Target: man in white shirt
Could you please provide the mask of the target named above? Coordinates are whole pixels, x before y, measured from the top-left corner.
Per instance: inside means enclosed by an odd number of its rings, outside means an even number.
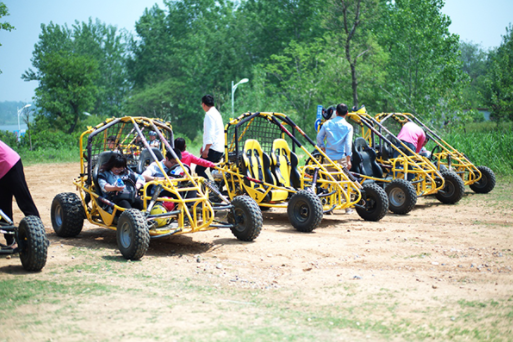
[[[206,112],[204,122],[203,145],[200,151],[201,157],[214,163],[219,162],[223,156],[224,146],[224,127],[221,115],[214,106],[214,99],[212,95],[205,95],[202,99],[202,109]],[[205,167],[197,165],[195,170],[198,175],[207,179],[209,179],[205,171]]]

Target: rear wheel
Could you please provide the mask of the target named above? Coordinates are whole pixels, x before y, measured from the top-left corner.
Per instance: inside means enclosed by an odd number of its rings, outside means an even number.
[[[464,194],[465,190],[464,182],[456,173],[450,171],[441,173],[445,182],[445,187],[437,192],[435,196],[441,202],[445,204],[454,204],[461,200]]]
[[[367,221],[378,221],[382,219],[386,214],[389,208],[389,201],[386,192],[380,187],[374,183],[363,184],[362,191],[362,198],[365,202],[363,207],[356,207],[356,210],[360,217]]]
[[[141,259],[149,248],[149,241],[150,239],[149,230],[147,226],[146,221],[142,213],[136,209],[127,209],[120,215],[117,226],[116,233],[118,247],[121,253],[126,259],[135,260]]]
[[[469,186],[474,192],[479,193],[488,193],[494,189],[496,182],[496,178],[494,172],[489,168],[485,166],[479,166],[478,169],[481,172],[482,176],[480,180]]]
[[[287,209],[289,219],[294,228],[301,232],[311,232],[318,227],[323,217],[323,208],[320,200],[313,192],[306,190],[301,190],[296,193],[290,198]]]
[[[47,240],[44,226],[40,218],[36,216],[27,216],[21,220],[18,229],[18,241],[17,241],[19,248],[20,259],[25,270],[29,271],[38,272],[45,266],[47,258],[47,250],[49,242]]]
[[[406,214],[410,212],[414,207],[417,201],[417,194],[415,189],[411,183],[403,179],[394,179],[386,186],[385,191],[388,197],[389,203],[389,208],[393,213],[400,214]]]
[[[53,228],[57,235],[61,237],[73,237],[78,235],[82,231],[84,220],[84,210],[80,198],[74,193],[62,193],[55,196],[52,202],[51,211],[51,219]]]
[[[232,232],[236,238],[242,241],[252,241],[258,237],[261,231],[263,223],[262,214],[259,207],[253,199],[247,196],[238,196],[231,202],[234,208],[227,216],[228,222],[234,225],[231,229]]]

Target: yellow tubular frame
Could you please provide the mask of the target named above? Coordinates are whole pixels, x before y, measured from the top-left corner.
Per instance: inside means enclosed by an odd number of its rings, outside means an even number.
[[[208,199],[201,189],[201,185],[204,180],[200,177],[192,177],[178,158],[177,160],[180,166],[184,169],[185,173],[182,178],[171,178],[165,173],[160,164],[159,167],[165,176],[165,180],[146,182],[143,193],[147,194],[147,188],[151,185],[161,185],[163,189],[175,195],[178,198],[158,198],[158,201],[175,203],[175,210],[179,210],[178,219],[178,229],[166,227],[158,228],[153,228],[149,230],[150,236],[155,236],[164,235],[172,233],[176,235],[216,229],[218,227],[210,227],[215,217],[214,210]],[[112,213],[108,213],[98,205],[96,200],[99,196],[87,185],[88,178],[84,163],[85,152],[83,143],[90,134],[117,119],[111,118],[93,128],[91,127],[81,135],[79,143],[80,151],[80,161],[81,175],[72,182],[76,185],[88,221],[92,224],[113,230],[117,230],[113,222],[114,218],[117,213],[126,209],[115,205]],[[148,127],[153,127],[158,133],[162,141],[166,140],[157,128],[168,130],[172,130],[172,125],[144,117],[124,117],[119,119],[125,125],[131,123],[135,126],[142,124]],[[181,193],[186,191],[196,191],[197,197],[188,199],[182,197]],[[143,195],[144,211],[147,209],[148,204],[151,200],[151,196]],[[186,188],[179,187],[179,183],[186,181],[193,183]],[[87,193],[91,199],[91,208],[87,207],[85,200]],[[197,210],[201,204],[201,209],[202,219],[200,222]],[[191,208],[186,207],[189,202],[198,202]],[[104,145],[106,140],[106,135],[104,132]],[[189,219],[186,227],[185,218]],[[166,151],[165,147],[163,142],[163,151]]]
[[[308,189],[312,182],[311,177],[307,172],[316,168],[319,170],[317,183],[331,190],[329,196],[323,197],[323,211],[343,209],[353,206],[361,200],[360,185],[350,180],[340,165],[330,160],[321,149],[315,146],[315,149],[323,156],[327,163],[322,164],[310,154],[310,153],[304,146],[300,146],[307,156],[313,161],[314,165],[298,167],[300,174],[300,190]],[[247,112],[235,119],[231,119],[229,123],[225,126],[225,162],[216,168],[222,175],[227,188],[230,199],[238,195],[247,194],[257,202],[259,206],[273,208],[287,208],[287,202],[285,201],[278,203],[263,203],[266,194],[273,189],[284,190],[290,192],[297,192],[297,190],[263,182],[257,181],[268,188],[265,193],[259,192],[244,183],[250,181],[238,170],[237,162],[233,163],[227,160],[229,152],[233,152],[235,149],[234,141],[229,141],[228,132],[229,127],[238,123],[255,113]],[[275,116],[284,118],[287,115],[279,113],[262,112],[258,114],[271,122],[268,124],[273,124],[271,117]],[[243,132],[239,133],[238,141],[241,141],[253,118]],[[328,167],[338,170],[333,172],[327,170]],[[276,138],[282,138],[287,133],[281,132],[282,136]],[[294,127],[302,134],[304,134],[298,127]],[[284,127],[287,123],[280,121]],[[336,180],[336,177],[341,180]]]
[[[384,166],[385,175],[391,175],[393,179],[402,178],[406,180],[412,178],[410,181],[416,190],[417,196],[424,196],[434,194],[445,187],[444,179],[437,169],[435,165],[426,158],[417,154],[405,145],[402,146],[412,153],[409,157],[401,150],[392,144],[392,148],[400,154],[397,158],[385,160],[381,157],[377,157],[376,161]],[[372,126],[375,131],[379,131],[374,126],[375,119],[371,116],[362,110],[355,112],[349,112],[345,118],[354,122],[360,126],[362,136],[369,144],[369,146],[373,146],[373,130],[367,127],[363,121]],[[363,176],[362,182],[368,179],[383,182],[392,182],[384,178],[378,178]],[[380,132],[384,137],[387,133]]]
[[[443,165],[457,173],[462,179],[465,185],[470,185],[475,183],[481,179],[482,175],[478,168],[462,153],[457,150],[441,138],[432,130],[423,123],[414,115],[410,113],[380,113],[375,116],[375,119],[379,122],[390,116],[402,125],[410,121],[415,122],[424,128],[429,133],[432,138],[431,140],[438,146],[440,147],[441,151],[435,154],[438,169],[440,169],[440,165]],[[449,157],[451,161],[451,165],[449,165]]]

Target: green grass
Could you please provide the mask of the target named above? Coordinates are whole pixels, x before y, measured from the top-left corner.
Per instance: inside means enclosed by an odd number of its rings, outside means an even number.
[[[467,155],[470,160],[477,166],[481,165],[490,167],[496,174],[509,175],[513,174],[513,132],[511,129],[503,130],[476,129],[464,131],[457,131],[444,134],[442,138],[457,150]],[[427,146],[432,149],[432,143]]]

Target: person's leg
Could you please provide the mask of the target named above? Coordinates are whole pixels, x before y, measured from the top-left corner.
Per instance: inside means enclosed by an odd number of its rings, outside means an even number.
[[[27,216],[33,215],[34,216],[40,216],[32,197],[27,184],[25,177],[22,163],[20,159],[13,167],[8,173],[10,178],[11,184],[11,190],[21,211]]]
[[[144,209],[144,205],[142,200],[138,198],[135,198],[133,202],[131,203],[132,207],[137,209],[142,210]]]
[[[215,150],[210,149],[208,155],[206,159],[214,163],[216,163],[220,161],[224,153],[215,151]],[[207,168],[202,166],[196,165],[195,169],[198,176],[202,177],[208,180],[209,178],[205,172]]]
[[[9,218],[9,219],[13,220],[13,215],[12,204],[13,196],[11,191],[9,182],[6,178],[7,175],[0,179],[0,189],[2,189],[0,192],[0,208]],[[7,245],[11,245],[14,241],[13,235],[4,234],[5,239]]]
[[[116,201],[115,204],[123,208],[130,209],[132,208],[132,206],[128,200],[118,200],[120,201]]]

